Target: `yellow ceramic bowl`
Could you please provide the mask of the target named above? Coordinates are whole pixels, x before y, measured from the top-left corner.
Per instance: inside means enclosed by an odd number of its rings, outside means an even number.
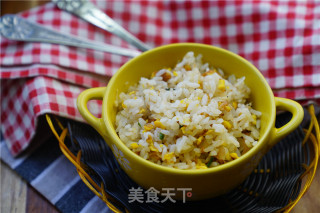
[[[164,188],[171,188],[176,195],[176,199],[182,199],[184,196],[181,188],[189,188],[185,191],[191,191],[192,197],[187,199],[199,200],[212,197],[226,193],[243,182],[258,164],[264,154],[282,138],[299,126],[303,116],[303,108],[296,102],[288,99],[280,98],[275,98],[269,86],[259,70],[250,63],[241,57],[229,51],[216,47],[208,45],[189,43],[179,43],[159,47],[145,52],[123,65],[111,79],[107,87],[89,89],[80,94],[77,101],[79,111],[86,121],[96,129],[103,137],[113,152],[124,171],[137,183],[146,189],[153,187],[160,191]],[[115,121],[116,109],[114,103],[120,93],[127,90],[128,86],[137,83],[141,77],[150,77],[152,72],[160,69],[164,67],[173,67],[189,51],[194,51],[196,55],[203,54],[203,61],[220,68],[227,74],[234,74],[238,77],[245,76],[247,85],[251,88],[251,100],[253,103],[253,108],[262,112],[260,138],[257,145],[238,159],[220,166],[213,168],[197,170],[182,170],[165,167],[155,164],[140,157],[131,151],[119,138],[115,130]],[[288,111],[292,113],[292,118],[287,124],[280,128],[275,128],[276,108],[282,110]],[[87,102],[93,99],[102,99],[102,118],[97,118],[88,111]]]

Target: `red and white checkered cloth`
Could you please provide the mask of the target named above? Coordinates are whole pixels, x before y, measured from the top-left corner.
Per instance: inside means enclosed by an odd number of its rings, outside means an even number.
[[[171,1],[154,0],[144,1],[131,1],[117,0],[101,1],[95,0],[94,3],[118,23],[151,47],[178,42],[193,42],[210,44],[230,50],[242,56],[254,64],[263,74],[274,91],[275,95],[297,100],[306,103],[311,100],[319,103],[320,97],[320,0],[260,1],[183,1],[179,0]],[[108,78],[129,58],[101,52],[49,44],[29,43],[10,41],[1,36],[1,129],[11,153],[15,156],[28,147],[35,132],[37,117],[45,113],[51,113],[77,120],[83,120],[76,108],[76,99],[79,93],[87,88],[107,85]],[[31,21],[37,22],[53,29],[81,37],[122,47],[133,48],[119,38],[92,25],[66,12],[59,9],[51,2],[45,5],[19,14]],[[101,111],[100,104],[96,102],[91,104],[91,111],[98,115]]]

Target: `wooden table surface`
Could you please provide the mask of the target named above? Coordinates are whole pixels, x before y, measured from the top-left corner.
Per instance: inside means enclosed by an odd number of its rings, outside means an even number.
[[[0,213],[56,213],[59,211],[40,194],[29,185],[18,175],[1,161],[0,164],[0,177],[1,186],[0,190],[1,202]],[[294,208],[291,212],[295,213],[314,213],[319,212],[320,206],[320,173],[319,166],[318,164],[317,173],[310,188]],[[49,2],[46,0],[31,0],[27,1],[1,0],[1,16],[10,13],[15,13]]]

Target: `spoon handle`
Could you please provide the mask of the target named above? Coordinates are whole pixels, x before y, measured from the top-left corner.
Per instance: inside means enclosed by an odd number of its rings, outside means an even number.
[[[70,35],[61,33],[44,27],[38,24],[27,21],[27,20],[15,15],[8,14],[1,17],[0,20],[0,31],[1,35],[9,39],[13,40],[34,42],[51,43],[64,45],[85,48],[97,50],[125,56],[130,57],[134,57],[140,54],[142,52],[134,50],[122,48],[106,44],[93,42],[82,38],[78,38]]]
[[[106,14],[89,1],[85,0],[72,1],[68,0],[51,0],[61,9],[67,11],[87,21],[92,24],[105,30],[116,35],[131,44],[136,47],[141,51],[145,51],[151,48],[138,39],[118,24]]]

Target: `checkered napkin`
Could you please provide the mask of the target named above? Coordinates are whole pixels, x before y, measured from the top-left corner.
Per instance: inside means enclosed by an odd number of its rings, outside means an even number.
[[[96,0],[92,2],[105,12],[112,18],[138,38],[152,47],[178,42],[193,42],[210,44],[227,49],[242,56],[254,64],[263,74],[274,91],[275,95],[297,100],[305,104],[311,101],[320,102],[320,1],[316,0],[304,1],[230,1],[156,1],[152,0],[144,1],[128,1],[120,0],[100,1]],[[51,113],[76,120],[83,121],[76,107],[76,99],[79,93],[87,88],[107,85],[108,80],[117,69],[129,59],[125,57],[80,48],[68,47],[50,44],[30,43],[11,41],[1,37],[1,129],[10,151],[15,156],[28,147],[34,135],[37,124],[37,118],[44,113]],[[52,2],[43,6],[21,13],[23,17],[56,30],[93,40],[127,48],[134,48],[119,38],[59,9]],[[93,102],[88,108],[97,116],[101,113],[101,102]]]

